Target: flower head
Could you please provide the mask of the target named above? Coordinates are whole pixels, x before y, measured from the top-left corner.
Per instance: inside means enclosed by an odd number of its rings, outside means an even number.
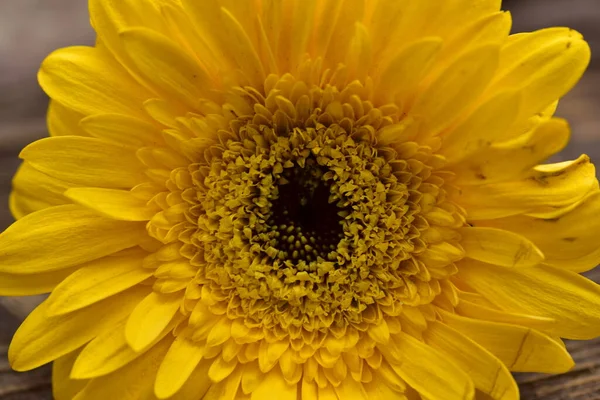
[[[567,122],[552,117],[558,100],[577,82],[590,60],[589,47],[578,33],[562,27],[509,36],[511,20],[496,0],[407,1],[327,0],[90,0],[91,19],[98,36],[96,47],[73,47],[53,52],[42,65],[38,81],[52,100],[47,116],[51,137],[32,143],[21,152],[24,163],[15,178],[10,207],[18,220],[0,236],[0,293],[8,295],[51,293],[16,332],[9,354],[13,369],[26,370],[53,361],[55,399],[302,400],[391,399],[518,399],[519,393],[509,371],[567,372],[574,364],[559,338],[587,339],[600,335],[600,288],[577,273],[592,269],[600,260],[598,245],[600,196],[593,166],[585,155],[570,163],[540,164],[567,144],[569,133]]]

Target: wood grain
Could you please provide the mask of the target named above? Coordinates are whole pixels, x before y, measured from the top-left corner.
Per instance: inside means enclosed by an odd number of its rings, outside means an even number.
[[[0,0],[0,105],[0,231],[13,221],[7,209],[10,180],[19,163],[17,154],[25,144],[46,135],[44,117],[46,100],[35,83],[36,69],[44,56],[54,49],[66,45],[93,43],[93,35],[87,24],[85,0]],[[584,33],[595,52],[590,69],[580,84],[561,103],[559,114],[568,118],[573,126],[572,142],[556,159],[571,159],[586,151],[595,161],[600,160],[600,94],[600,0],[506,0],[504,6],[513,12],[515,31],[528,31],[552,25],[570,26]],[[568,341],[567,346],[577,363],[576,367],[568,373],[556,376],[539,374],[516,374],[523,400],[600,400],[600,339],[589,341]],[[6,357],[8,342],[19,324],[19,319],[0,306],[0,400],[51,400],[50,366],[26,373],[17,373],[10,370]],[[600,269],[587,274],[592,279],[600,283]]]

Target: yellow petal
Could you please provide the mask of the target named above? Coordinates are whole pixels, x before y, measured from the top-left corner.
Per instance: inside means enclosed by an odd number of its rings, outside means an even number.
[[[597,183],[595,175],[595,169],[589,158],[585,155],[572,162],[552,165],[553,171],[540,170],[541,166],[531,171],[525,179],[470,187],[462,191],[456,196],[455,201],[466,209],[470,220],[499,218],[533,211],[550,206],[555,207],[567,206],[583,198]]]
[[[521,177],[534,166],[543,162],[551,156],[564,148],[568,142],[570,135],[570,128],[565,120],[555,118],[542,123],[535,129],[514,139],[500,143],[492,143],[484,139],[476,144],[482,146],[472,154],[462,159],[453,169],[457,176],[456,183],[463,185],[478,185],[499,182]]]
[[[596,192],[585,198],[583,202],[562,216],[550,218],[539,218],[522,215],[487,221],[481,221],[482,225],[506,229],[517,232],[530,240],[538,246],[546,257],[545,263],[558,267],[571,270],[575,272],[583,272],[595,267],[600,263],[600,247],[598,243],[598,233],[600,229],[600,221],[597,217],[600,213],[600,193]]]
[[[466,257],[492,264],[510,267],[527,267],[536,265],[544,260],[544,254],[530,241],[524,237],[516,233],[509,231],[500,229],[476,227],[466,227],[459,230],[461,237],[461,245],[466,253]]]
[[[547,265],[543,265],[522,269],[509,269],[478,262],[470,262],[466,260],[459,263],[459,270],[458,277],[493,303],[504,309],[554,319],[558,322],[553,333],[561,337],[573,339],[589,339],[600,336],[600,286],[586,278],[578,274]]]
[[[48,300],[48,315],[58,315],[74,311],[85,307],[133,287],[153,275],[152,271],[142,268],[142,259],[147,253],[138,248],[96,260],[82,266],[55,288]]]
[[[493,399],[502,400],[519,400],[519,390],[509,371],[501,361],[479,345],[453,329],[438,321],[434,321],[429,324],[427,329],[424,333],[425,342],[446,355],[473,379],[476,388],[490,395]]]
[[[179,309],[181,301],[181,294],[177,293],[169,294],[161,294],[153,292],[137,305],[129,317],[127,323],[125,331],[127,342],[135,351],[139,351],[155,340],[171,321]]]
[[[85,115],[109,113],[123,113],[136,116],[143,117],[140,107],[144,100],[152,96],[140,86],[115,63],[106,52],[98,48],[84,47],[71,47],[55,51],[45,59],[38,74],[38,80],[41,86],[50,98],[77,112]]]
[[[149,221],[160,209],[153,204],[149,205],[144,201],[135,196],[131,191],[114,189],[92,188],[73,188],[65,191],[65,196],[84,207],[92,209],[110,218],[126,221]]]
[[[171,397],[168,400],[192,400],[205,399],[203,397],[213,384],[208,377],[208,370],[211,364],[211,360],[202,360],[198,366],[193,372],[181,389]]]
[[[184,101],[186,105],[193,108],[197,107],[199,99],[207,96],[206,90],[210,87],[211,81],[205,72],[191,56],[183,49],[164,35],[147,28],[130,28],[119,33],[125,49],[130,54],[135,55],[132,60],[143,76],[159,93],[164,93],[168,97]],[[157,58],[157,54],[162,55]]]
[[[435,134],[450,123],[477,99],[488,85],[497,67],[499,50],[497,45],[484,45],[469,51],[461,56],[435,79],[417,98],[414,106],[410,111],[410,115],[427,115],[426,128],[426,134]]]
[[[441,311],[445,323],[480,345],[502,361],[511,371],[520,372],[562,373],[571,369],[574,363],[571,357],[562,344],[536,330],[515,325],[471,319]]]
[[[32,274],[57,270],[71,267],[103,257],[133,246],[140,242],[146,234],[143,224],[137,223],[113,221],[75,205],[64,205],[49,208],[33,213],[14,223],[0,235],[0,271],[15,274]]]
[[[521,116],[529,117],[539,112],[569,91],[581,77],[590,61],[590,48],[579,33],[571,29],[565,28],[550,28],[531,33],[519,35],[513,38],[502,50],[498,76],[491,90],[498,88],[507,88],[517,87],[521,89],[523,94],[523,106],[521,110]]]
[[[147,180],[143,174],[141,165],[134,153],[127,149],[95,138],[68,136],[54,137],[42,139],[32,143],[22,150],[20,157],[27,161],[36,169],[46,174],[61,180],[84,186],[91,186],[113,188],[130,188]]]
[[[50,136],[67,136],[71,135],[82,136],[86,136],[86,134],[79,126],[79,122],[83,117],[83,115],[53,100],[50,100],[47,115],[47,125]]]
[[[126,318],[121,322],[97,337],[87,344],[77,359],[73,367],[71,374],[71,378],[76,379],[89,379],[109,374],[125,366],[143,354],[166,336],[171,334],[176,324],[175,320],[164,329],[156,339],[138,352],[134,351],[127,343],[125,336],[125,332]]]
[[[502,141],[510,132],[509,128],[514,124],[514,120],[519,112],[520,100],[520,92],[516,90],[507,90],[497,94],[493,97],[479,106],[473,113],[456,127],[443,136],[443,144],[440,154],[444,155],[448,162],[452,163],[470,157],[471,153],[477,150],[483,145],[488,146],[492,143]]]
[[[306,2],[300,1],[295,1],[294,7],[291,16],[289,45],[288,48],[290,60],[290,67],[292,70],[300,64],[304,55],[307,54],[309,42],[313,33],[314,26],[317,21],[315,19],[315,10],[320,6],[319,2],[313,1]],[[266,60],[272,58],[263,56],[261,60]],[[277,74],[277,69],[269,71]],[[267,37],[264,42],[269,42]]]
[[[440,61],[444,62],[448,59],[454,58],[463,51],[474,45],[486,43],[503,43],[507,38],[511,30],[512,20],[509,12],[499,11],[495,7],[495,12],[490,10],[477,18],[469,18],[467,24],[463,27],[453,26],[460,29],[459,33],[455,34],[444,43],[444,47],[440,56]],[[461,14],[468,14],[463,6]],[[483,3],[486,1],[478,2],[478,4]],[[470,9],[477,6],[471,6]]]
[[[213,361],[209,369],[208,374],[209,378],[214,382],[220,382],[224,380],[229,379],[230,375],[235,371],[238,366],[238,360],[235,358],[231,360],[227,361],[223,359],[222,355],[218,355]]]
[[[385,320],[381,319],[379,325],[371,325],[367,332],[369,336],[377,343],[384,344],[388,342],[390,338],[389,328]]]
[[[46,293],[50,292],[66,278],[78,269],[78,267],[38,273],[31,275],[18,275],[0,272],[0,296],[26,296]]]
[[[438,12],[435,16],[439,19],[427,22],[434,23],[432,29],[439,30],[450,36],[455,34],[457,29],[464,27],[469,22],[481,18],[487,15],[494,14],[501,10],[501,0],[479,0],[471,2],[467,8],[461,0],[444,2],[445,8],[442,13]],[[435,4],[433,10],[440,10],[440,4]]]
[[[279,400],[297,400],[297,385],[291,385],[287,384],[278,368],[275,368],[266,375],[255,391],[252,391],[251,400],[259,400],[275,398]]]
[[[318,400],[340,400],[335,392],[335,391],[332,385],[329,385],[325,386],[319,386],[318,389]]]
[[[406,396],[402,393],[394,390],[389,386],[387,384],[385,380],[379,376],[381,370],[376,370],[373,377],[372,381],[367,383],[362,384],[367,390],[369,400],[387,400],[391,399],[398,400],[407,400]]]
[[[473,382],[469,376],[443,354],[424,343],[405,333],[396,334],[387,346],[378,347],[397,374],[426,398],[436,399],[459,400],[474,399],[474,389]]]
[[[109,399],[128,400],[152,400],[156,399],[153,392],[153,387],[156,374],[160,364],[173,340],[172,336],[169,335],[159,342],[148,351],[124,368],[107,375],[93,379],[88,384],[73,400],[105,400]]]
[[[239,398],[237,394],[239,390],[241,379],[241,368],[237,368],[228,378],[213,384],[209,389],[202,399],[203,400],[238,400]]]
[[[196,369],[205,353],[204,346],[198,343],[195,343],[180,335],[174,341],[161,364],[157,374],[155,385],[155,395],[160,399],[168,398],[180,390],[185,384]],[[206,373],[208,374],[208,366],[206,366]]]
[[[228,340],[231,336],[231,328],[232,324],[230,319],[227,317],[221,317],[218,321],[212,328],[207,338],[207,346],[212,347],[219,345],[223,343]]]
[[[247,32],[235,15],[226,8],[220,8],[222,26],[220,28],[227,37],[228,46],[239,68],[254,87],[259,87],[264,81],[266,75],[260,58],[253,44],[248,32]]]
[[[52,388],[53,398],[56,400],[71,400],[85,387],[88,382],[87,380],[76,380],[70,378],[70,373],[74,363],[80,352],[81,351],[74,351],[59,358],[53,362],[52,373]]]
[[[18,170],[13,180],[13,189],[10,199],[10,208],[13,215],[17,220],[33,212],[49,207],[69,203],[69,200],[62,194],[69,188],[74,185],[55,178],[45,174],[32,167],[28,162],[24,162]]]
[[[142,147],[146,144],[159,143],[163,142],[157,127],[146,121],[131,116],[116,114],[101,114],[99,115],[93,115],[82,119],[79,124],[83,130],[91,136],[98,138],[110,143],[122,146],[126,145],[135,149]]]
[[[372,46],[368,29],[361,23],[357,22],[355,25],[355,32],[350,44],[345,63],[349,70],[349,74],[359,80],[365,81],[368,74],[368,70],[371,64],[371,59],[372,55],[371,50]]]
[[[483,305],[474,303],[461,298],[455,309],[457,313],[468,318],[485,320],[489,321],[506,323],[515,325],[519,325],[534,328],[546,332],[552,332],[556,324],[556,320],[549,318],[530,315],[494,309]]]
[[[370,400],[369,396],[365,390],[362,383],[354,380],[349,374],[343,382],[337,387],[335,389],[337,395],[339,399],[350,400]]]
[[[361,21],[364,15],[365,3],[363,0],[346,0],[341,2],[341,7],[337,10],[337,15],[324,15],[320,16],[326,21],[319,21],[324,24],[331,24],[331,28],[330,38],[323,44],[327,46],[323,54],[324,64],[329,67],[334,68],[345,61],[354,32],[354,28],[356,23]],[[315,40],[321,40],[321,37],[316,37]],[[281,64],[286,65],[284,61],[280,61]],[[284,24],[283,28],[285,31],[286,27]]]
[[[441,38],[433,37],[429,37],[416,41],[399,52],[397,56],[390,61],[384,68],[378,80],[379,88],[378,95],[389,96],[394,93],[399,92],[403,94],[403,98],[407,99],[414,91],[428,71],[438,53],[442,46],[442,42]],[[385,100],[392,100],[390,97]]]
[[[108,329],[112,329],[116,323],[130,313],[133,308],[148,292],[148,288],[134,288],[117,296],[110,298],[84,309],[64,315],[51,317],[47,316],[47,302],[43,303],[31,313],[15,333],[9,349],[9,359],[14,370],[21,371],[28,370],[38,367],[73,351]]]
[[[126,52],[123,45],[119,37],[119,32],[130,27],[143,26],[162,33],[168,33],[164,19],[160,11],[160,6],[166,2],[152,0],[142,3],[135,0],[89,0],[89,10],[91,22],[98,36],[99,40],[113,55],[132,75],[137,77],[139,73],[135,69],[130,57]]]

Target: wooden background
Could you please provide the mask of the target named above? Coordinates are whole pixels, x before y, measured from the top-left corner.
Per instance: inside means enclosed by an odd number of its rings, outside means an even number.
[[[93,43],[93,33],[89,27],[85,0],[0,0],[0,231],[12,222],[7,203],[11,177],[19,163],[17,156],[20,149],[29,142],[46,135],[44,117],[47,100],[36,84],[36,70],[43,57],[55,48],[68,45]],[[590,68],[583,80],[561,103],[559,114],[568,118],[574,130],[571,144],[556,159],[573,159],[583,152],[589,154],[596,163],[600,162],[600,39],[600,0],[505,0],[505,8],[513,12],[515,31],[526,31],[549,26],[569,26],[582,32],[589,41],[595,54]],[[517,374],[523,400],[600,400],[600,339],[584,342],[571,341],[567,344],[577,363],[575,369],[566,374],[555,376],[536,374]],[[6,351],[11,337],[20,322],[18,315],[28,311],[34,299],[3,299],[0,303],[0,400],[51,400],[50,370],[48,366],[26,373],[11,372],[6,359]],[[600,283],[600,268],[588,275]]]

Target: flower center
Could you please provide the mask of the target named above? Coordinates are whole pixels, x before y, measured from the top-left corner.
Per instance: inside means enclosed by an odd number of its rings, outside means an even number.
[[[187,285],[188,296],[200,300],[213,314],[222,315],[278,339],[289,334],[293,340],[300,335],[329,330],[342,337],[349,326],[362,330],[379,321],[382,315],[399,316],[403,307],[430,303],[441,291],[439,280],[455,273],[454,261],[463,257],[451,228],[464,224],[461,211],[447,201],[445,181],[450,175],[438,169],[442,165],[431,146],[410,142],[411,131],[403,133],[411,123],[400,124],[401,114],[392,106],[377,108],[362,98],[368,96],[368,90],[356,82],[341,90],[331,85],[309,87],[287,75],[281,78],[271,77],[265,84],[265,95],[251,88],[237,88],[238,95],[222,112],[201,118],[190,116],[179,123],[198,133],[187,144],[189,153],[197,157],[197,162],[173,172],[167,186],[173,193],[160,200],[166,210],[149,226],[153,235],[165,243],[164,259],[173,248],[189,262],[194,271],[193,285]]]
[[[278,186],[274,188],[273,197],[276,197],[271,208],[271,215],[267,223],[273,237],[270,244],[279,251],[275,257],[283,261],[288,260],[298,261],[303,259],[307,264],[320,258],[335,261],[337,257],[336,249],[344,234],[340,213],[344,213],[343,209],[335,204],[335,195],[331,194],[330,187],[324,178],[324,173],[313,158],[309,158],[303,168],[297,165],[292,168],[285,170]]]

